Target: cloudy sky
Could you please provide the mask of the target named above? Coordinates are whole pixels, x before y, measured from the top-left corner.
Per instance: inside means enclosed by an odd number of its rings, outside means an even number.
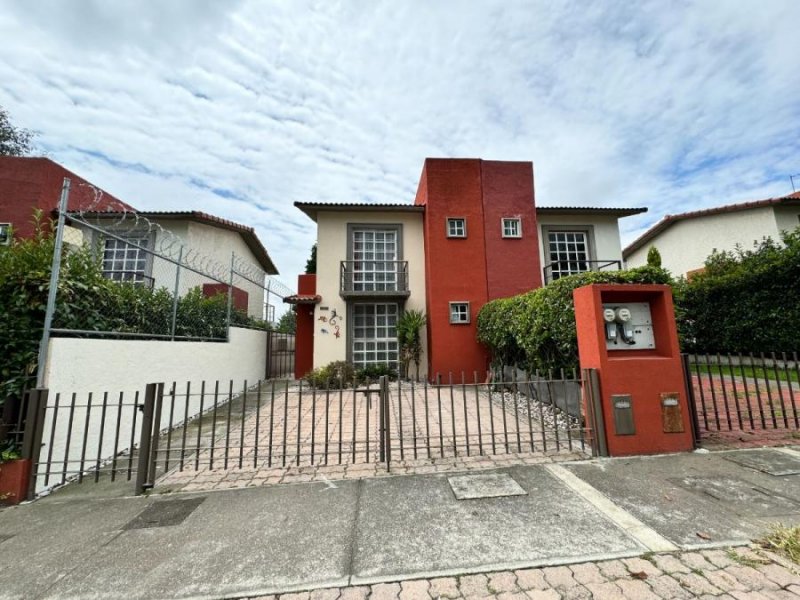
[[[729,0],[629,2],[403,1],[291,1],[0,0],[0,101],[17,125],[37,130],[40,150],[140,209],[199,209],[255,226],[289,285],[303,267],[315,235],[313,223],[291,205],[294,201],[411,202],[425,156],[534,161],[538,205],[648,206],[650,213],[621,221],[625,243],[667,213],[791,192],[789,175],[800,173],[800,4],[797,0]]]

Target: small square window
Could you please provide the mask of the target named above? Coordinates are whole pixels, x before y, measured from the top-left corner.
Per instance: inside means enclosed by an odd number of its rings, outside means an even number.
[[[450,302],[450,324],[466,324],[470,323],[470,307],[469,302]]]
[[[463,218],[447,218],[447,237],[456,238],[466,238],[466,220]]]
[[[502,218],[502,237],[507,238],[519,238],[522,236],[521,227],[521,220],[518,218]]]

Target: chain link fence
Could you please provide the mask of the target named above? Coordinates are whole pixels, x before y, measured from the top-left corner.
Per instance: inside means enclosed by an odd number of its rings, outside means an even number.
[[[230,326],[267,329],[274,325],[276,308],[292,290],[265,270],[239,233],[253,235],[247,228],[199,212],[142,214],[103,198],[101,191],[95,189],[95,202],[70,211],[67,190],[63,197],[56,237],[58,264],[53,267],[58,277],[49,334],[94,337],[221,341],[228,339]]]

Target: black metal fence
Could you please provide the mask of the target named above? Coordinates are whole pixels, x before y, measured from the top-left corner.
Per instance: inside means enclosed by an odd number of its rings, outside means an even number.
[[[699,432],[701,436],[716,432],[748,431],[752,432],[793,431],[800,430],[800,364],[797,353],[751,353],[747,354],[713,354],[687,355],[685,359],[689,389],[696,407]]]
[[[538,394],[544,381],[496,381],[474,373],[472,378],[447,376],[444,383],[390,381],[384,376],[373,382],[350,382],[325,388],[309,387],[302,381],[276,380],[238,383],[227,381],[151,384],[136,394],[89,394],[83,397],[58,393],[37,403],[40,443],[31,442],[36,475],[33,485],[39,491],[74,480],[81,483],[136,478],[137,493],[154,485],[159,478],[187,471],[278,468],[300,466],[369,463],[384,463],[387,469],[399,461],[479,456],[548,453],[598,453],[595,423],[563,409],[552,399]],[[551,381],[554,386],[573,388],[592,397],[590,378],[575,376]]]

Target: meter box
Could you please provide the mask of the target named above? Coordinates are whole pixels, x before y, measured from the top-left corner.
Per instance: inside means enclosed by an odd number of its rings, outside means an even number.
[[[605,330],[606,346],[608,351],[621,350],[638,350],[655,349],[655,344],[650,303],[646,302],[630,302],[626,303],[603,303],[602,312]]]

